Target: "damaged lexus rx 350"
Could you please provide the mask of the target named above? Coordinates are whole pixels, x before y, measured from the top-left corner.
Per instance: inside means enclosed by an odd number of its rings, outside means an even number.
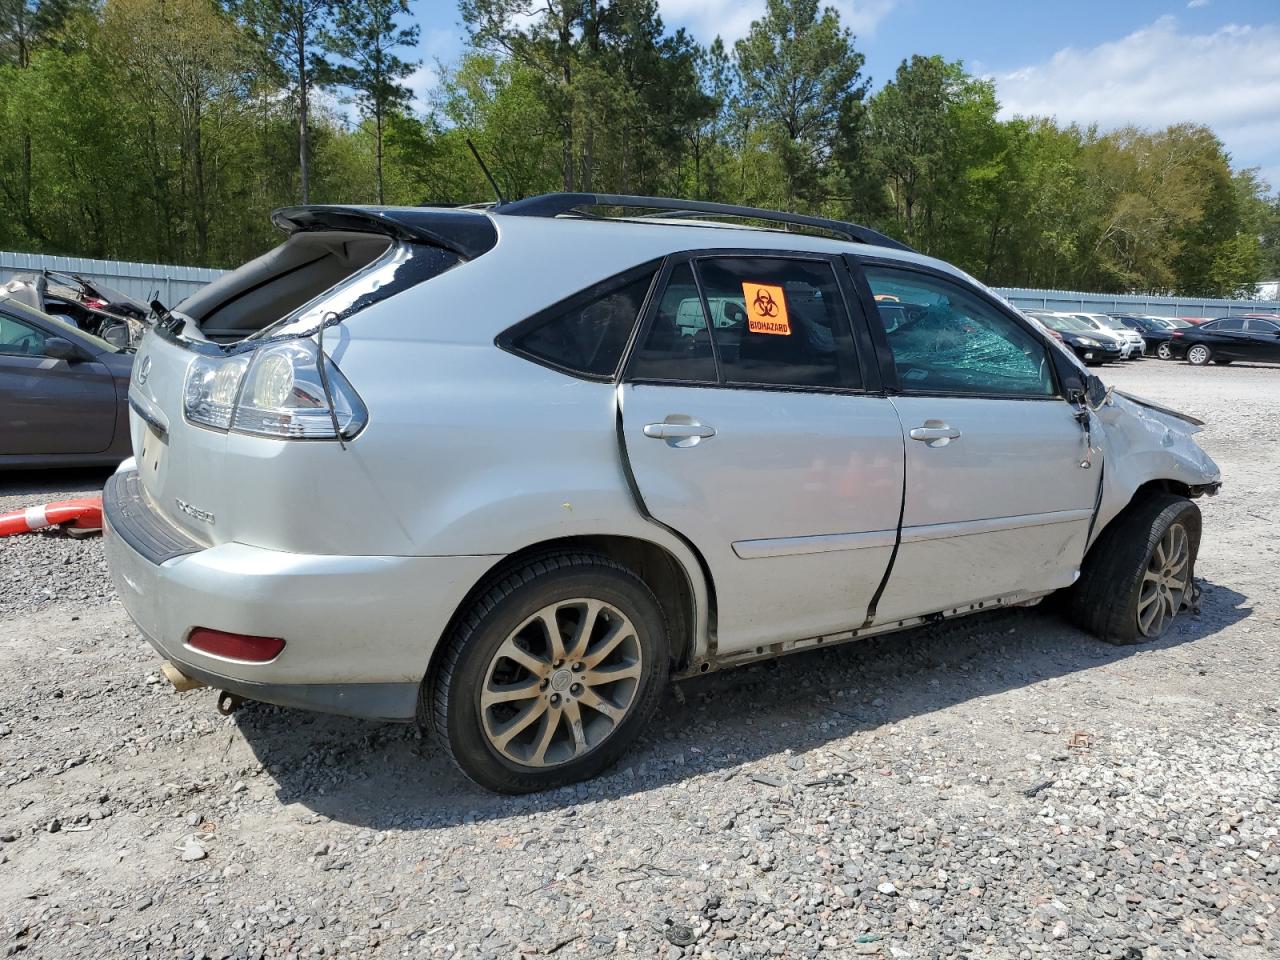
[[[1123,644],[1160,636],[1192,600],[1202,518],[1193,498],[1218,490],[1219,470],[1192,439],[1197,421],[1106,389],[1040,328],[964,273],[856,224],[688,201],[578,194],[544,196],[484,209],[295,207],[274,214],[287,240],[163,315],[141,344],[130,391],[134,455],[107,484],[105,507],[109,562],[120,597],[175,679],[270,703],[430,725],[463,772],[495,791],[533,791],[596,775],[619,757],[652,713],[669,679],[1066,592],[1077,622],[1100,638]]]

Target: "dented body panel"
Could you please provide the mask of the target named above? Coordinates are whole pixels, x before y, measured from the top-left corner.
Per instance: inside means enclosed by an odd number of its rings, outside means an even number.
[[[1096,424],[1094,437],[1103,465],[1102,494],[1090,541],[1091,545],[1111,521],[1131,502],[1135,494],[1147,484],[1161,483],[1194,496],[1216,493],[1221,483],[1221,472],[1218,466],[1198,445],[1193,438],[1201,429],[1199,421],[1155,404],[1111,390],[1106,400],[1090,413]]]

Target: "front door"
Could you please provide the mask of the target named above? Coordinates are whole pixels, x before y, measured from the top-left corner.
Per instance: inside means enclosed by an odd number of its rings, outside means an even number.
[[[105,365],[93,360],[72,361],[44,357],[44,342],[51,335],[34,324],[0,311],[0,455],[96,454],[106,450],[112,441],[117,418],[115,384]]]
[[[688,538],[707,560],[715,587],[717,652],[729,654],[861,626],[890,563],[901,504],[904,439],[892,402],[865,390],[875,371],[863,371],[851,332],[844,282],[826,257],[742,255],[701,257],[668,265],[627,367],[621,402],[627,460],[645,508],[654,518]]]
[[[894,401],[906,435],[906,488],[900,545],[890,578],[876,610],[876,623],[968,608],[972,604],[1070,586],[1079,572],[1097,493],[1100,469],[1081,467],[1086,458],[1086,437],[1067,401],[1060,396],[1047,345],[1032,327],[965,283],[931,271],[869,262],[864,271],[871,292],[883,306],[881,321],[900,391]]]

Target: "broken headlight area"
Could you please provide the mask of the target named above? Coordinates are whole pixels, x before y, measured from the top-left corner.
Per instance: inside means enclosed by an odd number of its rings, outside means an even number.
[[[184,415],[188,422],[210,429],[282,439],[326,440],[355,438],[369,418],[363,402],[335,364],[311,340],[301,339],[263,345],[250,353],[223,357],[204,355],[194,358],[187,372],[183,395]]]

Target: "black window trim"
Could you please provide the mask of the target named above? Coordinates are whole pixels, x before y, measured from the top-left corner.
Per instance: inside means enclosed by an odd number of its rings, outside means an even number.
[[[881,371],[887,392],[910,396],[1028,401],[1034,402],[1065,401],[1066,396],[1054,350],[1046,335],[1026,318],[1011,310],[997,298],[955,274],[913,261],[870,255],[849,253],[844,255],[862,299],[870,330],[881,362]],[[900,382],[887,334],[880,320],[875,300],[864,270],[866,266],[881,267],[909,272],[955,284],[1024,330],[1043,346],[1053,382],[1054,395],[1032,396],[1026,394],[959,392],[952,390],[934,390],[904,389]]]
[[[620,382],[629,384],[713,388],[719,389],[833,395],[884,396],[877,372],[862,355],[866,348],[858,330],[859,324],[852,307],[856,301],[846,281],[846,272],[840,269],[840,253],[787,250],[771,248],[697,248],[668,255],[653,287],[639,323],[624,356]],[[846,321],[849,325],[849,344],[862,377],[862,385],[857,387],[834,387],[752,383],[725,380],[713,331],[709,329],[717,376],[716,381],[645,377],[635,376],[632,371],[634,356],[653,323],[661,297],[675,268],[686,263],[690,265],[703,310],[704,323],[710,323],[710,314],[697,261],[729,258],[758,258],[826,263],[831,269],[836,287],[842,299]]]
[[[663,274],[664,258],[655,258],[602,279],[521,320],[499,333],[494,340],[495,346],[525,360],[581,380],[602,383],[617,383],[621,371],[624,367],[641,318],[645,316],[654,295],[656,282]],[[531,353],[518,347],[515,342],[525,334],[577,307],[586,305],[643,279],[647,274],[650,278],[650,283],[613,372],[608,374],[596,374],[571,367]]]

